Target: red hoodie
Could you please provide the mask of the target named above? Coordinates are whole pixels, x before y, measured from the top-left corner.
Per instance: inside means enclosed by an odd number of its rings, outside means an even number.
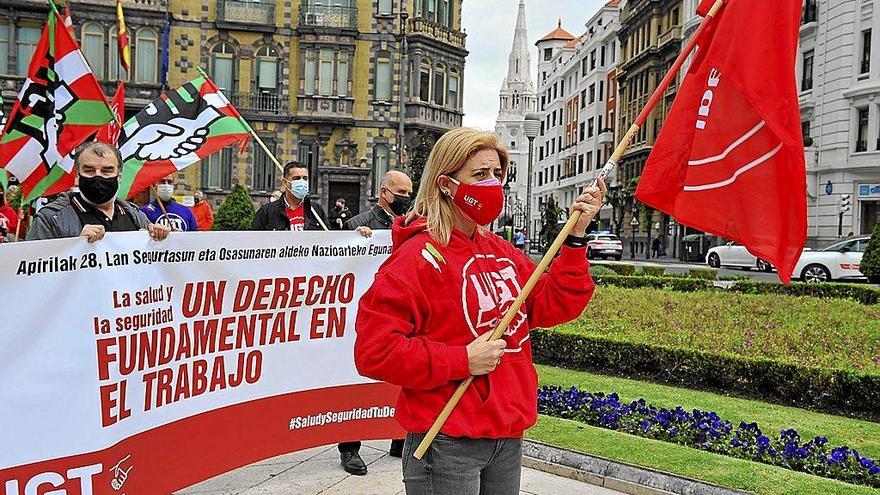
[[[396,410],[396,420],[409,432],[422,433],[428,430],[460,382],[470,375],[466,347],[478,336],[493,329],[517,296],[535,267],[534,263],[509,243],[494,234],[476,234],[473,239],[454,229],[449,245],[443,246],[428,235],[423,220],[404,227],[401,216],[392,227],[393,250],[391,257],[381,266],[373,284],[360,301],[356,325],[355,364],[362,375],[402,387]],[[549,327],[572,320],[582,313],[594,290],[584,249],[564,247],[547,274],[543,275],[505,334],[507,345],[501,362],[491,374],[477,377],[441,430],[447,436],[475,438],[516,438],[537,421],[537,375],[533,363],[528,331],[532,327]]]

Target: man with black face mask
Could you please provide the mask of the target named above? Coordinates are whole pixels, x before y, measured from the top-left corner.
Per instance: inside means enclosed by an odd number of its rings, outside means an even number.
[[[412,200],[411,196],[413,188],[411,179],[403,173],[398,171],[389,171],[382,177],[378,199],[378,204],[368,211],[359,214],[351,218],[344,226],[349,230],[357,230],[363,234],[364,227],[371,230],[377,230],[390,229],[392,223],[395,218],[404,214],[409,210]]]
[[[170,231],[169,227],[150,223],[146,216],[133,204],[116,197],[120,178],[122,157],[118,149],[108,144],[99,142],[88,142],[79,146],[74,153],[74,165],[78,174],[79,192],[61,194],[54,202],[43,207],[35,217],[33,225],[27,235],[27,240],[37,240],[76,237],[86,237],[89,243],[102,239],[107,232],[146,230],[154,240],[164,240]]]
[[[367,237],[372,236],[372,230],[385,230],[390,229],[394,219],[405,214],[410,208],[412,201],[412,193],[413,187],[412,180],[404,173],[397,171],[389,171],[382,177],[377,204],[372,209],[354,216],[345,223],[345,228],[349,230],[355,230]],[[356,454],[360,446],[360,442],[339,443],[343,466],[352,474],[366,474],[365,464],[361,472],[355,472],[345,460],[353,458],[352,453]],[[404,439],[394,439],[391,444],[389,452],[391,456],[402,457]],[[361,461],[359,456],[356,461]]]

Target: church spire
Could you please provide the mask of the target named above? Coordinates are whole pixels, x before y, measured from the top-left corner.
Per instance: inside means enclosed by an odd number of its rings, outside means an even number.
[[[520,0],[519,5],[512,50],[509,56],[509,64],[507,80],[509,82],[519,81],[528,83],[531,82],[530,73],[531,63],[529,46],[527,33],[525,11],[525,0]]]

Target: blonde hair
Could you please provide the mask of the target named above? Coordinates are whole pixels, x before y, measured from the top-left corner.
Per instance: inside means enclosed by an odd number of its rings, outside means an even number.
[[[422,216],[427,220],[427,231],[432,238],[443,245],[449,244],[453,226],[453,200],[443,194],[438,183],[438,178],[443,175],[451,176],[458,172],[473,155],[482,150],[493,150],[497,152],[502,168],[502,177],[506,176],[509,163],[508,153],[494,133],[470,128],[456,128],[445,133],[435,144],[428,158],[413,207],[406,220],[408,224]]]

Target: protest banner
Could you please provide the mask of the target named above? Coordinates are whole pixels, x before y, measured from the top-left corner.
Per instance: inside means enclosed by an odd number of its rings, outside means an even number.
[[[351,232],[259,232],[172,233],[166,241],[152,241],[145,232],[113,233],[91,245],[82,238],[0,245],[0,311],[5,316],[0,343],[0,493],[8,495],[166,494],[229,470],[284,453],[344,441],[400,437],[402,432],[393,419],[397,388],[360,377],[353,363],[354,326],[358,301],[390,253],[390,232],[377,232],[371,240]]]

